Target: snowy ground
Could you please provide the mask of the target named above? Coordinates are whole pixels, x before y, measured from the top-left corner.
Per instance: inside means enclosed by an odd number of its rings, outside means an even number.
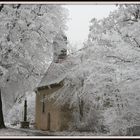
[[[21,129],[17,130],[12,128],[7,128],[5,129],[0,129],[0,136],[37,136],[42,135],[40,133],[27,131],[19,130]]]
[[[109,134],[102,134],[90,132],[86,132],[72,131],[63,131],[59,132],[47,131],[38,130],[36,129],[32,126],[31,125],[29,129],[26,129],[20,128],[20,124],[13,126],[8,123],[6,123],[7,128],[5,129],[0,129],[0,136],[109,136]]]
[[[64,132],[46,132],[48,131],[43,132],[31,131],[26,130],[28,131],[20,130],[20,129],[18,130],[10,128],[6,128],[8,129],[1,129],[0,132],[0,136],[100,136],[98,135],[93,134],[95,133],[89,132],[91,133],[87,132],[81,132],[83,133],[78,132],[74,132],[76,131],[72,132],[66,132],[68,131]]]
[[[33,128],[27,129],[22,129],[17,127],[11,128],[12,127],[8,127],[5,129],[0,129],[0,136],[104,136],[101,134],[96,134],[92,132],[83,132],[71,131],[73,132],[67,131],[59,132],[45,131],[37,130]]]

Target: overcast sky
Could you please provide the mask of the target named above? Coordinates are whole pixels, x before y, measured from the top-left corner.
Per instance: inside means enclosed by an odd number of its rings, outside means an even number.
[[[114,5],[65,5],[63,6],[69,10],[69,16],[70,20],[67,23],[68,29],[67,34],[68,38],[71,43],[77,43],[75,42],[81,43],[85,41],[87,39],[89,30],[89,21],[93,18],[102,19],[100,18],[106,17],[108,16],[110,11],[112,11],[116,9],[116,6]]]

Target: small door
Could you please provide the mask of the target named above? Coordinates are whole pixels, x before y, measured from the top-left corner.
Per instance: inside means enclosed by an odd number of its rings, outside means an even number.
[[[50,113],[48,113],[48,118],[47,116],[48,120],[47,118],[48,123],[47,121],[48,126],[48,130],[50,130],[51,121],[50,118],[50,116],[51,118]]]

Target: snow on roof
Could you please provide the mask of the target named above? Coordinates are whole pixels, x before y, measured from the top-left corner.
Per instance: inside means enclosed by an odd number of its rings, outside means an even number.
[[[41,81],[39,85],[38,86],[38,87],[42,87],[47,86],[53,84],[59,83],[60,82],[65,78],[67,74],[70,70],[72,68],[73,64],[72,62],[68,60],[68,61],[66,60],[61,63],[56,63],[52,62],[49,67],[47,71]]]
[[[60,81],[64,80],[70,70],[79,63],[79,60],[80,58],[76,56],[81,54],[81,52],[80,52],[78,53],[77,53],[67,56],[67,58],[63,61],[60,63],[56,63],[52,62],[46,72],[44,76],[41,81],[37,87],[37,88],[42,87],[48,86],[52,84],[56,84],[62,82]]]
[[[41,87],[49,85],[56,83],[58,83],[64,79],[65,75],[68,70],[63,64],[55,63],[52,62],[50,65],[50,66],[47,71],[43,78],[42,79],[39,85],[37,86],[40,87]]]

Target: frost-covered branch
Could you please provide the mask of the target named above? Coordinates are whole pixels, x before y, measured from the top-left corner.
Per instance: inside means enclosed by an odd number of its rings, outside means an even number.
[[[113,56],[109,55],[111,56],[105,56],[107,57],[114,58],[119,60],[125,63],[129,63],[134,61],[129,60],[126,60],[117,56]]]

